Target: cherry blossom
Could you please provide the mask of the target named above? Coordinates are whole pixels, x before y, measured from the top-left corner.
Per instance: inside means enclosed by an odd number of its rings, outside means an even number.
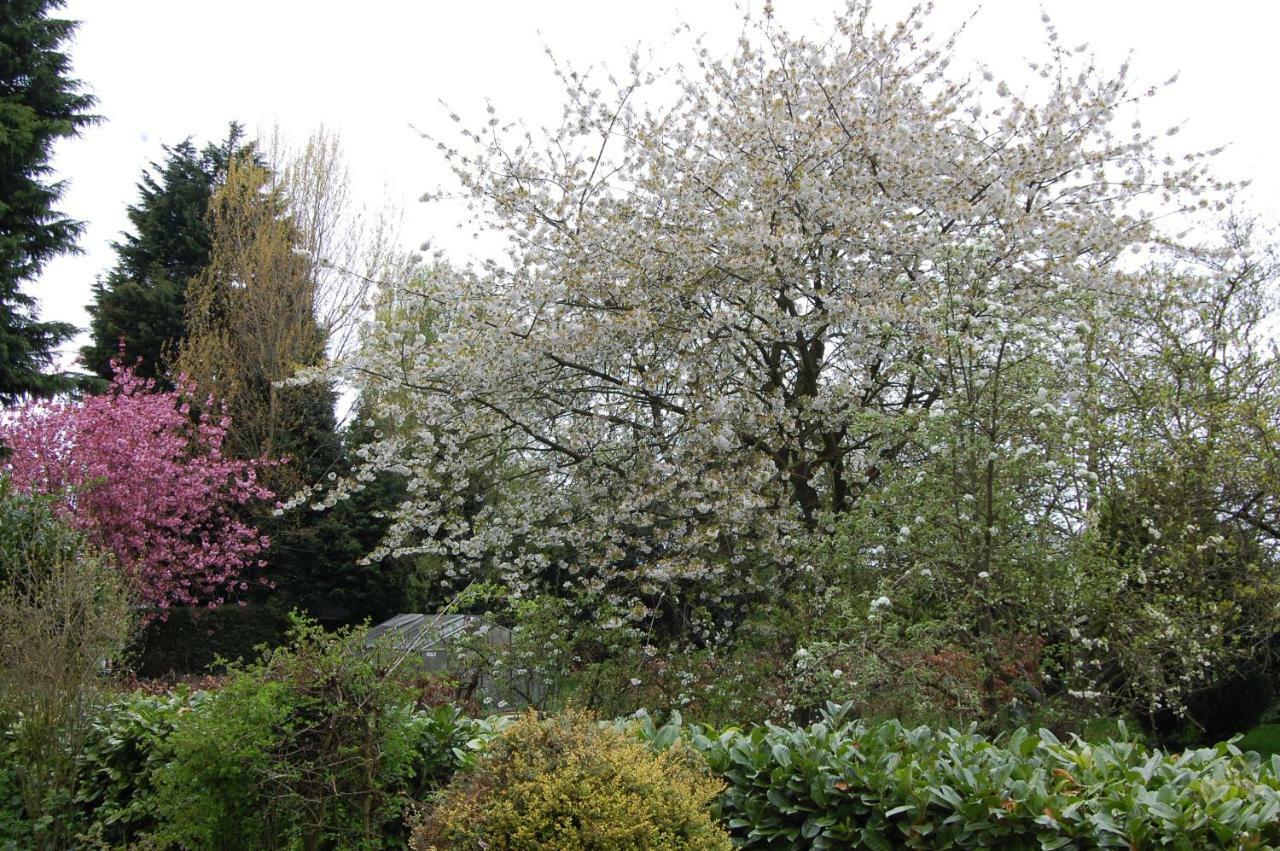
[[[259,558],[270,542],[240,516],[237,510],[272,498],[273,494],[258,481],[258,471],[267,461],[234,460],[221,454],[229,422],[209,400],[197,414],[189,402],[193,390],[180,379],[175,391],[161,392],[117,362],[109,391],[77,401],[29,402],[0,421],[0,442],[11,450],[2,467],[18,488],[31,492],[61,495],[64,514],[98,546],[110,553],[135,581],[141,604],[159,613],[172,605],[220,605],[234,592],[247,588],[246,571],[264,564]]]
[[[502,238],[506,252],[465,268],[439,264],[413,285],[391,292],[360,353],[345,362],[346,378],[376,399],[382,431],[356,475],[316,501],[332,502],[382,469],[409,477],[409,495],[378,555],[422,551],[445,554],[458,587],[478,576],[503,583],[516,596],[573,588],[616,621],[686,623],[739,597],[759,599],[803,580],[795,543],[847,512],[915,445],[923,423],[949,409],[949,352],[962,352],[976,367],[1027,351],[1060,350],[1065,369],[1081,361],[1072,329],[1103,293],[1124,290],[1123,261],[1162,250],[1159,215],[1200,207],[1224,187],[1207,175],[1208,155],[1167,158],[1154,137],[1131,129],[1128,114],[1148,90],[1123,67],[1109,74],[1050,38],[1031,88],[953,70],[951,43],[935,44],[924,31],[922,10],[892,28],[873,26],[865,3],[853,2],[824,41],[782,33],[767,15],[748,28],[728,61],[698,46],[671,104],[638,59],[608,85],[564,67],[556,71],[567,89],[562,125],[541,135],[491,116],[455,144],[439,143],[472,207],[475,232]]]

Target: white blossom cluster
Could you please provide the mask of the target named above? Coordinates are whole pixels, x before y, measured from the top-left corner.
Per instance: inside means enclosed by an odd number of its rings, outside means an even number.
[[[643,102],[650,82],[634,61],[629,77],[602,90],[586,76],[561,71],[567,94],[561,127],[540,136],[494,118],[442,148],[472,204],[475,228],[505,238],[505,254],[465,269],[440,265],[388,296],[359,353],[344,364],[346,379],[376,401],[378,435],[353,478],[315,499],[332,502],[384,470],[407,476],[409,491],[380,554],[422,551],[444,554],[459,585],[476,573],[504,583],[516,598],[551,586],[578,592],[629,622],[770,593],[801,574],[789,545],[853,505],[893,465],[925,418],[948,415],[947,351],[1009,357],[1029,348],[1057,347],[1068,364],[1081,345],[1074,328],[1097,292],[1122,286],[1116,263],[1128,252],[1154,250],[1153,207],[1164,198],[1193,207],[1210,188],[1201,158],[1165,161],[1150,136],[1120,124],[1135,95],[1126,68],[1106,75],[1070,52],[1053,46],[1036,92],[952,71],[949,45],[934,46],[917,16],[888,30],[872,26],[863,3],[852,3],[825,43],[778,32],[766,16],[725,61],[697,48],[697,76],[680,79],[680,99],[664,106]]]

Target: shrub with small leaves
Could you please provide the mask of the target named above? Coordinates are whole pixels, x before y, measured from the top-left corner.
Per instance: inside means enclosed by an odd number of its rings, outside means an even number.
[[[234,669],[230,682],[179,722],[168,745],[173,758],[157,775],[158,838],[186,848],[297,848],[302,850],[403,848],[407,840],[403,809],[447,780],[457,765],[469,761],[484,739],[486,724],[464,720],[450,707],[416,711],[402,665],[407,661],[384,647],[365,648],[360,632],[326,633],[312,622],[296,621],[291,645],[273,650],[252,666]]]
[[[707,774],[696,754],[680,743],[657,754],[624,730],[599,724],[584,714],[573,711],[546,719],[528,713],[495,739],[473,770],[460,775],[427,812],[413,834],[414,851],[517,851],[552,848],[567,851],[608,848],[617,851],[727,851],[732,847],[728,835],[714,822],[707,807],[723,787]]]

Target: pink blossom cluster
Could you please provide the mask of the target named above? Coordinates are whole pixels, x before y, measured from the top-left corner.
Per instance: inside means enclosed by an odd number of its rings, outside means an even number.
[[[11,451],[2,466],[17,488],[34,493],[57,494],[67,518],[134,578],[141,603],[155,615],[174,605],[220,605],[230,593],[247,588],[246,572],[263,564],[260,558],[270,540],[236,514],[236,508],[272,498],[274,494],[260,483],[257,472],[271,461],[229,459],[221,451],[230,422],[210,400],[199,414],[189,404],[194,389],[180,379],[178,389],[163,392],[117,362],[109,391],[77,401],[28,402],[0,421],[0,442]]]

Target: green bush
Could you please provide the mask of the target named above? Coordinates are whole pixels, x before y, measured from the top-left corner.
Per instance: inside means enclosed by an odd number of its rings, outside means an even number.
[[[198,842],[213,842],[215,847],[295,847],[303,835],[289,819],[265,818],[263,794],[270,788],[268,773],[288,766],[273,757],[271,713],[262,710],[280,703],[281,693],[276,685],[259,684],[257,701],[240,694],[234,701],[208,692],[181,692],[159,696],[140,693],[121,695],[94,714],[78,760],[77,797],[86,836],[107,847],[133,847],[150,839],[162,846],[176,842],[195,848]],[[393,777],[383,777],[386,793],[402,804],[422,798],[447,783],[459,766],[471,766],[502,721],[465,719],[454,707],[440,706],[420,711],[406,704],[391,713],[389,738],[408,745],[408,761]],[[28,848],[31,829],[24,821],[7,762],[0,764],[0,847]],[[397,811],[385,821],[379,847],[404,848],[408,831]],[[340,838],[336,847],[360,847],[360,839]],[[211,732],[227,738],[200,740]],[[218,785],[205,787],[200,784],[216,780]]]
[[[707,807],[722,785],[708,776],[697,755],[681,745],[656,754],[624,731],[596,723],[585,715],[573,712],[542,719],[530,712],[504,731],[472,770],[460,775],[429,809],[414,832],[413,847],[419,851],[523,851],[529,849],[640,851],[729,851],[730,838],[712,820]]]
[[[123,695],[106,705],[93,717],[79,760],[77,798],[94,827],[95,839],[115,845],[126,845],[146,835],[156,828],[156,781],[160,772],[173,758],[172,735],[184,715],[197,709],[209,698],[206,692],[184,692],[159,696],[140,694]]]
[[[63,849],[72,846],[83,825],[76,800],[78,761],[91,718],[102,697],[105,675],[125,647],[134,622],[130,590],[121,572],[106,557],[92,549],[80,534],[59,519],[52,497],[30,497],[13,489],[5,477],[0,475],[0,764],[0,847]]]
[[[269,792],[261,781],[271,772],[271,751],[278,729],[285,724],[289,713],[287,699],[280,684],[265,684],[253,688],[245,677],[211,698],[203,711],[189,714],[173,733],[168,745],[174,757],[157,775],[154,802],[158,825],[157,832],[168,841],[190,848],[218,847],[235,848],[273,848],[278,805],[269,805]]]
[[[928,849],[989,848],[1029,849],[1088,848],[1271,848],[1280,843],[1280,756],[1262,764],[1257,754],[1244,754],[1232,744],[1171,754],[1122,740],[1093,745],[1077,740],[1065,744],[1045,730],[1037,736],[1020,730],[994,740],[969,732],[905,728],[895,721],[871,726],[843,719],[840,708],[829,707],[827,717],[807,728],[791,729],[768,725],[745,732],[731,729],[711,736],[695,731],[691,741],[729,786],[719,800],[717,809],[743,849],[921,848]]]
[[[360,632],[325,633],[314,624],[298,622],[291,646],[273,651],[251,667],[236,668],[229,683],[180,720],[167,746],[172,760],[156,774],[157,838],[183,847],[232,849],[319,848],[363,849],[404,847],[407,840],[403,812],[409,801],[421,797],[443,781],[480,746],[485,726],[465,721],[447,707],[423,713],[414,709],[398,656],[364,648]]]

